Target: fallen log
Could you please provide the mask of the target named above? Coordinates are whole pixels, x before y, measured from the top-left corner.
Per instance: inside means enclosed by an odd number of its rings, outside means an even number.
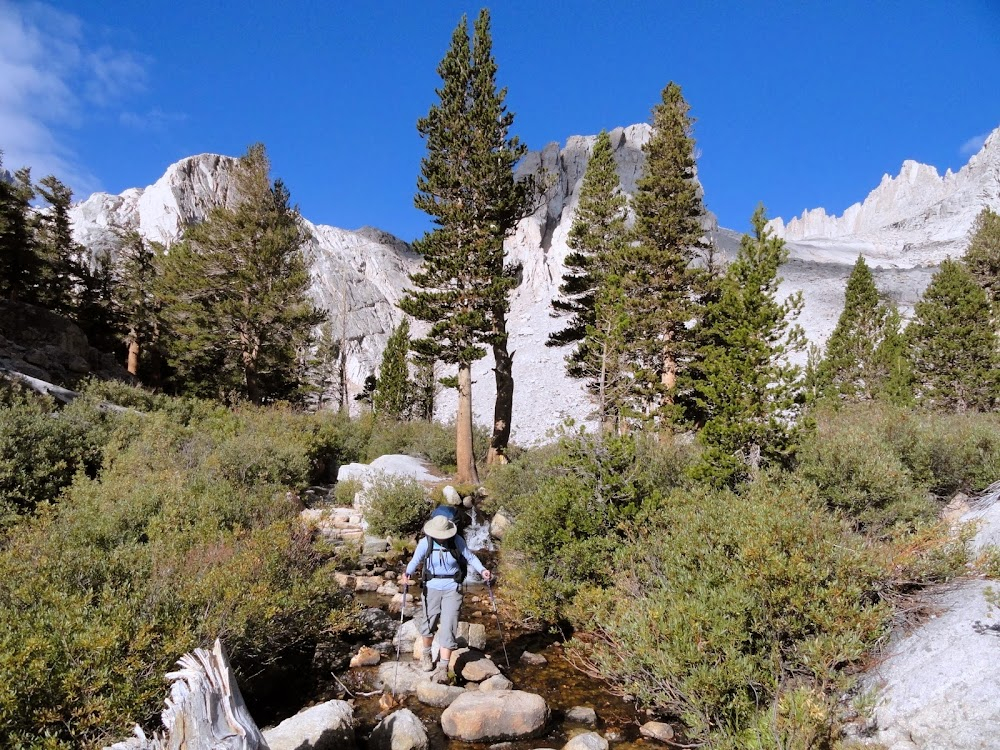
[[[249,714],[231,669],[225,649],[217,638],[212,650],[197,649],[191,654],[185,654],[178,662],[179,669],[165,676],[172,684],[161,716],[163,731],[149,739],[138,725],[134,737],[106,748],[104,750],[269,750],[264,737]]]

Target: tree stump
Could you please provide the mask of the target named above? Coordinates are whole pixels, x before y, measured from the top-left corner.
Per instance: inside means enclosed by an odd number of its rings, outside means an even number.
[[[231,670],[228,658],[221,642],[217,639],[212,650],[197,649],[191,654],[185,654],[178,662],[179,670],[166,674],[166,679],[171,681],[170,693],[161,716],[164,730],[149,740],[139,726],[135,727],[135,737],[112,745],[104,750],[269,750],[264,737],[249,714]]]

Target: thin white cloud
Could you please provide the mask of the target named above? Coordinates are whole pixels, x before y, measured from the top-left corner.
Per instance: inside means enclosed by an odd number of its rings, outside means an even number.
[[[982,149],[990,133],[982,133],[984,134],[974,136],[963,143],[959,150],[961,155],[967,157],[977,153]]]
[[[184,122],[187,118],[187,114],[163,111],[160,107],[156,106],[144,112],[134,112],[128,111],[120,113],[119,120],[122,125],[140,131],[161,133],[166,131],[170,125]]]
[[[99,187],[97,178],[82,164],[65,140],[65,134],[102,110],[145,87],[147,61],[140,56],[108,46],[89,47],[83,22],[77,17],[39,3],[18,3],[0,0],[0,147],[5,167],[11,170],[29,165],[37,178],[52,173],[67,183],[80,195]]]

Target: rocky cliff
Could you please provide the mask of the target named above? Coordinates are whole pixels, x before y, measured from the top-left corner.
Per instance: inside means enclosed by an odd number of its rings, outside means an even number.
[[[791,258],[783,269],[782,295],[804,292],[805,306],[800,322],[811,340],[823,344],[842,309],[845,282],[859,253],[866,255],[880,289],[909,313],[942,258],[961,253],[972,221],[983,205],[1000,209],[1000,129],[962,171],[939,178],[933,168],[907,161],[898,177],[885,177],[878,188],[840,217],[830,217],[820,208],[787,223],[777,218],[770,226],[788,240]],[[550,300],[557,294],[568,249],[566,242],[594,137],[573,136],[562,146],[552,144],[527,156],[519,169],[541,174],[547,189],[536,211],[520,223],[506,245],[511,260],[522,265],[521,282],[513,296],[509,324],[515,379],[514,438],[523,443],[538,441],[565,418],[586,419],[591,408],[581,386],[564,375],[564,350],[545,347],[546,336],[563,324],[551,314]],[[311,236],[307,249],[313,269],[312,295],[329,312],[336,331],[346,330],[349,341],[349,376],[355,389],[376,369],[386,338],[402,315],[396,306],[419,259],[403,241],[376,229],[346,230],[305,222]],[[230,157],[203,154],[174,163],[154,185],[116,195],[96,194],[72,209],[76,239],[96,250],[112,248],[112,227],[136,228],[146,237],[170,244],[178,238],[187,224],[203,219],[212,206],[231,204]],[[651,133],[648,124],[613,129],[611,137],[623,189],[632,194],[645,162],[641,148]],[[494,395],[492,360],[488,357],[474,366],[474,412],[479,423],[491,424]],[[703,224],[724,257],[734,255],[740,234],[718,227],[710,213]],[[438,414],[443,420],[454,416],[454,392],[442,392]]]

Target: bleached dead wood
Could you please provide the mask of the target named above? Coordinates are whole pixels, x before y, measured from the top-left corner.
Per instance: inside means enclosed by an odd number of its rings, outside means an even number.
[[[227,655],[220,641],[216,639],[213,650],[197,649],[191,654],[184,655],[178,662],[179,669],[165,676],[172,684],[162,715],[163,733],[148,739],[139,727],[135,727],[135,737],[111,746],[104,750],[269,750],[266,741],[247,710],[238,686],[233,676]]]

